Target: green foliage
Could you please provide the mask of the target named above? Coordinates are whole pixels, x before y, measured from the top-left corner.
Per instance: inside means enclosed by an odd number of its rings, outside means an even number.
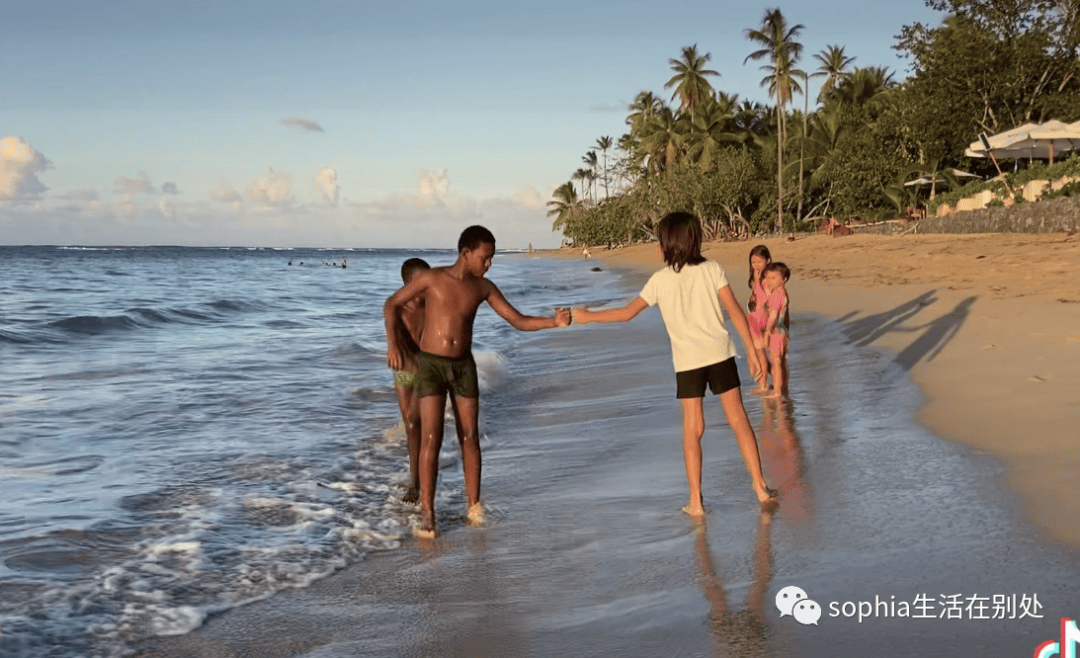
[[[907,25],[902,28],[896,48],[909,57],[911,77],[897,85],[890,71],[875,66],[853,69],[842,45],[833,46],[816,56],[817,72],[799,72],[801,25],[789,26],[778,8],[766,11],[760,28],[744,32],[755,49],[747,59],[760,61],[774,106],[762,106],[712,88],[709,80],[718,76],[706,67],[710,57],[691,46],[683,49],[679,59],[668,60],[674,74],[665,84],[678,108],[648,90],[638,94],[629,108],[626,135],[597,142],[570,181],[557,189],[548,209],[555,230],[580,243],[653,239],[653,223],[668,212],[682,209],[699,215],[713,229],[736,213],[747,219],[753,232],[775,230],[778,212],[786,229],[811,228],[803,219],[830,214],[880,220],[903,212],[927,190],[903,185],[915,170],[947,182],[937,186],[928,211],[990,189],[997,197],[1015,196],[1028,181],[1080,176],[1080,153],[1052,166],[1036,162],[1008,175],[1011,195],[1001,180],[974,180],[962,186],[947,174],[952,168],[992,175],[989,161],[964,157],[964,151],[980,132],[997,133],[1028,121],[1080,121],[1080,0],[924,0],[931,9],[943,12],[941,23]],[[814,111],[808,98],[792,103],[809,77],[827,78]],[[1060,190],[1047,190],[1042,198],[1080,195],[1080,184],[1071,183]],[[792,113],[790,104],[806,108]]]
[[[988,208],[1004,208],[1005,206],[1003,200],[996,198],[990,201],[987,205]]]
[[[1040,198],[1046,200],[1069,197],[1080,197],[1080,181],[1073,181],[1056,190],[1047,189]]]

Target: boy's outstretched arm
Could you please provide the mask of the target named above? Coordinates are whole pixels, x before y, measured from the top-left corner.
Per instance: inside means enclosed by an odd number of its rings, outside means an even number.
[[[398,371],[405,367],[405,359],[400,342],[402,335],[408,331],[401,319],[401,310],[408,301],[422,294],[428,286],[429,278],[425,273],[418,273],[409,283],[398,290],[388,299],[384,306],[384,318],[386,330],[388,354],[388,366]]]
[[[644,299],[637,297],[622,308],[602,311],[590,311],[584,307],[574,308],[572,315],[574,322],[580,324],[626,322],[632,319],[648,306]]]
[[[717,291],[718,298],[724,306],[744,344],[752,377],[756,378],[763,370],[751,337],[748,323],[744,311],[735,298],[729,284]]]
[[[568,326],[571,322],[571,315],[568,308],[558,308],[554,317],[527,316],[522,314],[509,303],[493,283],[488,282],[490,288],[486,300],[493,310],[515,328],[524,331],[531,331]]]

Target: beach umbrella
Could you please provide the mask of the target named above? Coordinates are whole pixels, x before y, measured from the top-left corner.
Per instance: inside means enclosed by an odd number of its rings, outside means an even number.
[[[981,135],[978,141],[971,143],[965,154],[970,157],[1012,158],[1047,159],[1052,163],[1055,155],[1080,148],[1080,122],[1068,124],[1054,119],[1041,124],[1029,123],[992,136]]]
[[[928,174],[924,174],[923,176],[903,184],[907,186],[923,185],[949,183],[946,178],[940,176],[935,179]],[[977,178],[978,175],[966,172],[956,169],[945,170],[957,178],[961,178],[968,177]]]

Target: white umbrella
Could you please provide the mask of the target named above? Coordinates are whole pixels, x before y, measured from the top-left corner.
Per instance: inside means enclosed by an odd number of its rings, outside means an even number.
[[[948,183],[947,179],[940,177],[932,179],[929,174],[926,174],[921,177],[908,182],[904,183],[905,186],[926,185],[933,183],[937,184]],[[957,178],[970,177],[978,177],[978,175],[955,169],[946,170]]]
[[[984,133],[978,141],[971,143],[965,154],[970,157],[1022,158],[1047,159],[1052,163],[1055,155],[1080,148],[1080,121],[1070,125],[1054,119],[1041,124],[1029,123],[986,138]]]

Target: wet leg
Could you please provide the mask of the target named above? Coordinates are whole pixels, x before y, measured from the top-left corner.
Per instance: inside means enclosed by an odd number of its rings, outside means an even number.
[[[420,401],[421,421],[421,444],[419,460],[421,517],[420,533],[432,537],[436,532],[434,510],[435,490],[438,478],[439,455],[443,438],[443,411],[445,407],[445,393],[422,397]]]
[[[720,399],[730,426],[734,433],[745,464],[752,481],[753,488],[759,502],[763,506],[771,505],[775,501],[777,492],[767,486],[763,475],[757,439],[751,426],[744,407],[740,388],[736,387],[721,394]]]
[[[459,425],[459,442],[461,450],[468,508],[469,521],[475,524],[483,522],[483,513],[480,501],[480,490],[482,461],[479,443],[478,430],[479,399],[457,396],[453,400]]]
[[[395,386],[406,435],[410,469],[410,479],[408,487],[402,499],[405,503],[415,503],[419,501],[419,458],[421,442],[420,399],[414,388]]]
[[[683,511],[692,516],[701,516],[705,514],[701,489],[702,454],[701,441],[704,431],[703,404],[703,398],[683,398],[682,402],[683,412],[683,445],[684,457],[689,489],[689,503],[683,507]]]

